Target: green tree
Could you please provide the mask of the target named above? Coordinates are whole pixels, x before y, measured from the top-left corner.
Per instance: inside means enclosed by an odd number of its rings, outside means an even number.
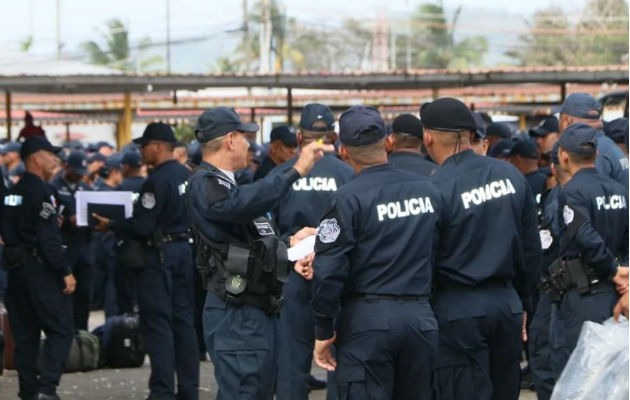
[[[146,37],[140,40],[136,49],[132,49],[129,42],[129,32],[127,27],[118,19],[112,19],[106,23],[107,27],[107,32],[103,34],[103,38],[105,45],[100,44],[94,40],[83,43],[82,47],[88,54],[90,62],[95,64],[104,65],[124,71],[142,71],[163,63],[163,59],[159,56],[145,57],[144,54],[147,49],[152,46],[151,40]],[[135,53],[131,50],[136,50]]]

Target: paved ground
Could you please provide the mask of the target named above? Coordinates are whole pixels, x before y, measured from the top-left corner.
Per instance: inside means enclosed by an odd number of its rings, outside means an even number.
[[[64,374],[59,390],[60,396],[65,400],[115,400],[122,399],[129,400],[144,399],[149,394],[146,388],[149,371],[148,358],[143,367],[131,369],[106,369],[83,373]],[[213,374],[213,367],[211,362],[201,362],[200,400],[214,399],[216,394],[216,387]],[[17,399],[17,373],[13,371],[6,371],[0,379],[0,400],[10,400]],[[90,326],[95,327],[103,322],[103,312],[95,312],[91,314]],[[524,390],[521,394],[520,400],[536,400],[534,392]],[[325,400],[325,391],[311,392],[310,400]],[[319,379],[325,379],[325,373],[319,367],[312,370]]]

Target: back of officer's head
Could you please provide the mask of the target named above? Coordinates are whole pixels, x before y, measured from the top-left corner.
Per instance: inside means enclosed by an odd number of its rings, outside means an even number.
[[[339,121],[339,136],[342,146],[340,149],[340,154],[343,158],[347,158],[352,166],[369,166],[386,162],[387,156],[385,145],[386,130],[384,121],[379,112],[376,108],[369,106],[352,106],[341,114]]]
[[[281,125],[273,128],[270,134],[270,143],[268,156],[277,164],[283,163],[289,160],[296,154],[298,143],[297,135],[293,127],[286,125]]]
[[[395,118],[392,124],[392,132],[387,139],[387,147],[388,151],[396,151],[403,150],[420,152],[422,144],[423,128],[420,119],[411,114],[401,114]]]
[[[560,133],[562,133],[571,125],[577,123],[583,123],[591,126],[597,129],[601,129],[603,125],[601,120],[602,106],[594,97],[586,93],[573,93],[566,98],[563,103],[560,110],[559,127]]]
[[[172,154],[176,141],[173,130],[170,125],[160,122],[148,124],[143,133],[142,137],[133,140],[134,143],[140,145],[140,149],[144,163],[155,166],[164,160],[172,158]]]
[[[597,155],[597,130],[587,124],[581,123],[577,123],[567,127],[558,142],[558,158],[560,166],[563,170],[568,170],[572,167],[576,168],[593,166]]]
[[[317,103],[310,103],[303,108],[299,124],[298,141],[300,146],[305,146],[312,142],[320,139],[327,144],[333,144],[337,141],[337,136],[335,132],[335,124],[334,115],[329,106]]]

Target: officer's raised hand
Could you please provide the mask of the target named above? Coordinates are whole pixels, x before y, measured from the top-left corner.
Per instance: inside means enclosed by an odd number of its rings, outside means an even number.
[[[334,371],[337,366],[337,362],[333,357],[330,349],[332,344],[336,341],[336,332],[332,338],[324,340],[316,340],[314,350],[314,359],[317,365],[322,368],[328,371]]]
[[[325,152],[330,152],[334,151],[334,146],[329,144],[324,144],[319,142],[313,142],[307,145],[301,149],[299,157],[294,166],[294,170],[295,168],[301,176],[305,175],[313,168],[314,164],[318,161],[323,157]]]
[[[70,295],[75,291],[76,287],[76,281],[73,275],[74,274],[70,274],[63,277],[65,286],[63,290],[63,294]]]

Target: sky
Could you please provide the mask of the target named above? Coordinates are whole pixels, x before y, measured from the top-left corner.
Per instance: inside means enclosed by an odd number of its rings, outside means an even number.
[[[0,15],[4,16],[0,29],[0,51],[7,52],[18,51],[20,42],[29,36],[33,36],[32,54],[56,57],[56,2],[60,9],[60,34],[64,55],[77,57],[81,55],[80,44],[88,40],[99,40],[105,28],[105,22],[113,18],[120,18],[129,26],[132,44],[147,35],[155,42],[164,42],[166,38],[166,0],[0,0]],[[237,33],[230,32],[240,27],[242,16],[242,0],[170,0],[171,39],[202,37],[193,47],[188,44],[174,45],[171,50],[173,70],[180,72],[200,72],[210,70],[212,61],[219,55],[228,54],[233,47]],[[362,19],[374,19],[381,15],[404,17],[406,13],[425,1],[400,0],[282,0],[288,15],[302,21],[322,26],[336,25],[346,18]],[[444,5],[447,10],[463,5],[462,24],[467,17],[487,26],[498,24],[524,26],[524,20],[537,10],[551,5],[551,0],[474,0],[444,0]],[[568,11],[575,10],[584,4],[585,0],[556,0],[552,3]],[[192,52],[199,53],[198,58],[205,61],[196,62]],[[480,16],[486,15],[487,21],[479,21]],[[509,14],[511,18],[501,18],[505,14]],[[165,53],[163,48],[154,51]],[[256,0],[249,0],[250,7]]]

